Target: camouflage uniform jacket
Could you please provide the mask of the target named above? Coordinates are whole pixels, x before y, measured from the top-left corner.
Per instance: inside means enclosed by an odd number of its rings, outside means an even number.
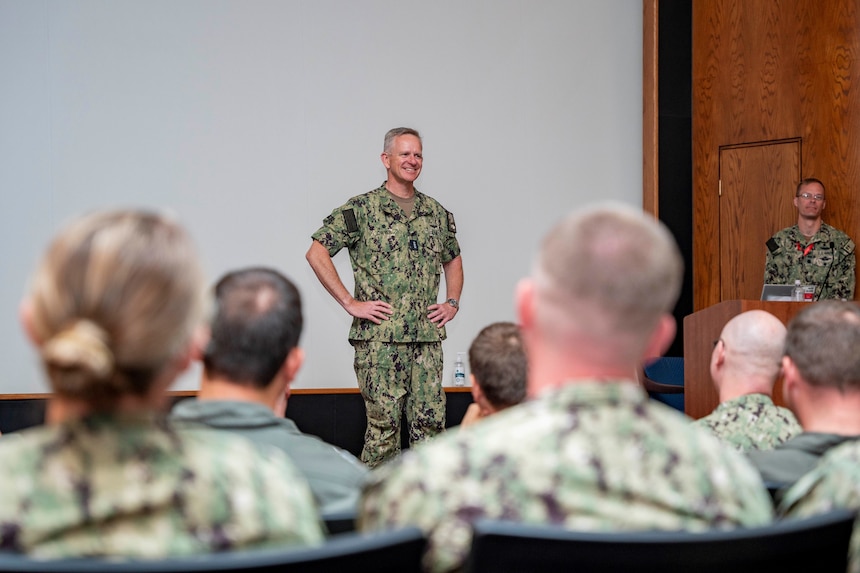
[[[187,429],[148,417],[122,418],[98,415],[75,422],[39,427],[0,439],[0,465],[5,473],[0,495],[0,550],[23,552],[43,558],[82,556],[122,556],[147,558],[204,553],[245,547],[319,543],[323,534],[312,496],[303,478],[281,451],[271,448],[264,453],[245,440],[226,432]]]
[[[860,510],[860,441],[854,440],[831,449],[821,459],[816,467],[797,481],[782,497],[777,512],[782,516],[802,518],[831,511],[837,508],[847,508],[855,511]],[[856,521],[851,540],[848,572],[853,573],[860,573],[860,521]]]
[[[770,396],[762,394],[748,394],[722,403],[709,415],[693,423],[712,432],[715,436],[735,449],[742,452],[771,449],[803,431],[792,411],[775,405]]]
[[[379,326],[368,320],[354,318],[349,334],[349,340],[371,340],[383,342],[437,342],[445,338],[445,328],[439,328],[427,318],[427,307],[437,302],[440,280],[441,266],[457,257],[460,253],[453,216],[436,201],[416,190],[412,213],[408,218],[383,184],[379,189],[352,198],[325,218],[322,227],[311,236],[335,256],[344,246],[348,248],[355,280],[354,298],[359,301],[380,300],[389,303],[395,312]]]
[[[772,503],[758,475],[740,454],[728,448],[706,432],[690,426],[689,419],[662,404],[651,402],[645,392],[633,381],[578,381],[495,415],[467,429],[450,431],[409,451],[372,472],[359,508],[359,528],[365,531],[406,524],[416,525],[428,533],[429,543],[424,565],[428,571],[450,571],[461,567],[471,544],[470,522],[483,517],[541,524],[559,524],[571,529],[596,530],[706,529],[712,527],[759,526],[772,520]]]
[[[766,242],[768,247],[764,276],[764,284],[793,284],[798,279],[805,285],[816,285],[814,299],[853,299],[855,286],[855,244],[845,233],[822,222],[820,229],[808,245],[797,225],[783,229]],[[813,248],[804,254],[810,244]]]

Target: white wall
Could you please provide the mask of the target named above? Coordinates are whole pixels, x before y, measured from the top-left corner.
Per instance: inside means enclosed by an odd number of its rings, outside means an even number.
[[[323,290],[303,258],[313,232],[330,211],[351,196],[373,189],[385,179],[379,155],[385,130],[402,124],[418,128],[424,136],[425,165],[417,186],[456,214],[466,277],[461,309],[445,344],[447,377],[455,357],[486,323],[514,318],[512,295],[517,280],[526,274],[540,237],[554,220],[577,205],[609,197],[641,206],[642,0],[318,0],[296,1],[230,0],[0,0],[0,335],[3,370],[0,394],[47,391],[17,322],[17,306],[37,258],[60,223],[83,211],[110,206],[144,206],[174,210],[193,232],[213,281],[224,271],[249,264],[274,265],[296,281],[305,297],[307,362],[295,387],[354,387],[351,349],[346,339],[350,319]],[[349,265],[345,251],[334,259],[351,289]],[[194,371],[180,380],[179,388],[196,388]]]

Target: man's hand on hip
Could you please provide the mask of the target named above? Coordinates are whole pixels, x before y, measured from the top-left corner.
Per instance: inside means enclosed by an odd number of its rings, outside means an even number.
[[[369,320],[379,325],[383,320],[387,320],[393,313],[392,307],[387,303],[383,301],[358,301],[353,299],[345,308],[349,314],[355,317]]]
[[[459,310],[447,302],[434,304],[428,307],[428,317],[430,321],[436,324],[437,328],[440,328],[453,319]]]

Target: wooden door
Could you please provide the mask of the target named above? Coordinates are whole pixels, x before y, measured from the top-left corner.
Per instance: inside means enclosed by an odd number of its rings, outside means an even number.
[[[801,176],[801,139],[792,139],[721,147],[719,157],[720,183],[719,212],[720,301],[740,299],[757,300],[761,294],[767,241],[777,230],[796,223],[797,216],[793,201],[795,187]]]

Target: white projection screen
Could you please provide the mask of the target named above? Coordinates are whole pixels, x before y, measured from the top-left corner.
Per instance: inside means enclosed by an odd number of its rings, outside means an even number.
[[[482,327],[494,321],[515,319],[513,295],[518,279],[527,274],[541,236],[563,213],[589,202],[612,199],[642,206],[642,0],[99,0],[0,0],[0,345],[4,370],[0,383],[2,394],[48,392],[36,357],[18,323],[18,305],[36,261],[57,228],[74,215],[100,208],[131,206],[171,211],[192,231],[212,282],[225,271],[248,265],[273,265],[295,281],[303,293],[306,326],[301,342],[307,357],[294,388],[356,387],[347,337],[350,318],[319,284],[304,258],[312,233],[330,211],[350,197],[378,187],[385,173],[379,158],[386,129],[402,125],[415,127],[424,135],[424,169],[417,186],[455,213],[466,278],[460,311],[444,344],[448,386],[455,359]],[[348,256],[344,251],[334,260],[349,289],[353,288]],[[174,388],[195,389],[199,372],[191,370]]]

